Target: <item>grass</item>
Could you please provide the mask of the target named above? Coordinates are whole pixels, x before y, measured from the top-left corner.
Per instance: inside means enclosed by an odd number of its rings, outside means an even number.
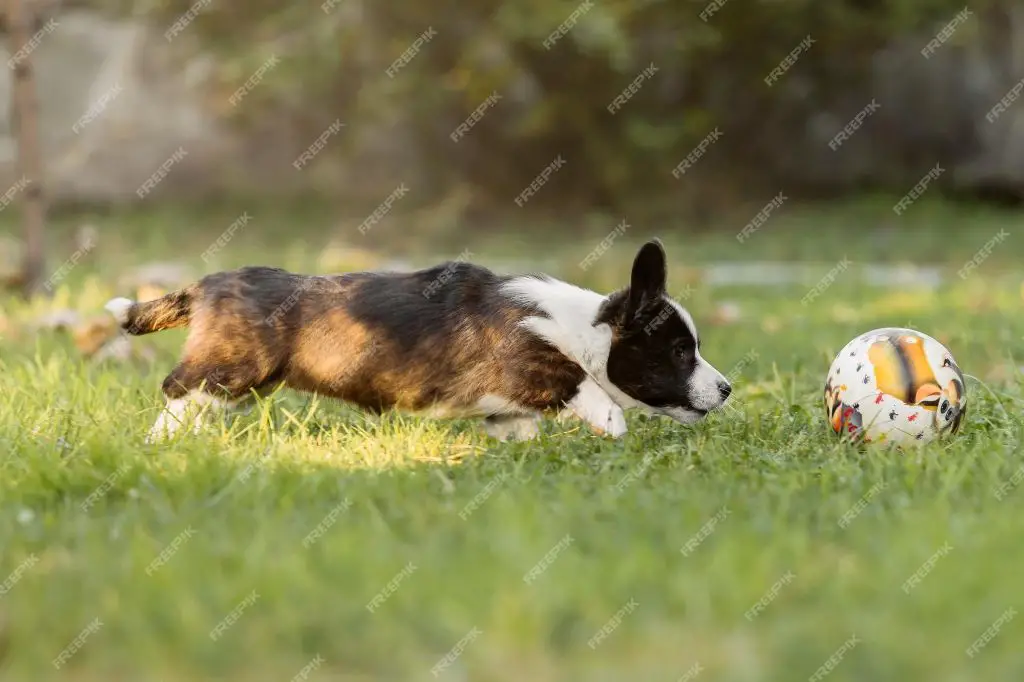
[[[137,341],[157,350],[153,366],[90,365],[56,332],[0,338],[0,678],[7,680],[311,680],[428,680],[540,680],[807,680],[826,665],[830,681],[1021,679],[1022,619],[1002,615],[1024,607],[1021,462],[1024,330],[1020,273],[1002,267],[1021,246],[1012,240],[966,281],[954,276],[936,292],[871,289],[842,277],[809,307],[799,303],[806,289],[697,288],[687,304],[702,327],[707,358],[726,373],[736,367],[736,407],[691,428],[630,414],[631,433],[621,442],[598,438],[573,425],[547,424],[539,442],[498,445],[470,422],[435,422],[390,415],[377,420],[334,403],[281,393],[210,432],[155,447],[142,442],[159,406],[158,387],[184,337],[177,330]],[[835,351],[861,331],[886,325],[910,325],[945,341],[969,375],[970,413],[958,439],[918,451],[861,450],[833,441],[822,414],[822,380]],[[113,294],[116,269],[167,253],[167,223],[128,252],[126,235],[73,271],[54,302],[94,313]],[[822,216],[823,227],[798,247],[823,261],[845,251],[886,255],[889,249]],[[314,270],[317,252],[269,250],[255,224],[224,257]],[[948,237],[957,248],[925,250],[953,273],[1003,224],[992,221]],[[221,230],[182,235],[176,255],[193,260]],[[631,249],[617,242],[599,268],[624,278]],[[756,236],[781,253],[796,230],[780,222]],[[734,324],[710,325],[717,303],[735,301],[743,314]],[[25,320],[48,306],[3,300],[10,321]],[[588,238],[558,250],[571,263],[594,248]],[[722,238],[712,237],[687,252],[715,258]],[[972,657],[965,651],[999,620],[998,633]],[[454,648],[463,650],[447,670],[434,668]],[[72,648],[74,653],[58,671],[51,661]],[[564,271],[577,282],[605,275]],[[921,571],[921,582],[905,591],[908,578]]]

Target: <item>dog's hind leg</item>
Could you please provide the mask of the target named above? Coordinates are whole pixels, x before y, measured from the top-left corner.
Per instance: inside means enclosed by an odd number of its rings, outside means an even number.
[[[234,407],[250,396],[250,389],[255,388],[259,379],[251,366],[237,364],[212,366],[183,361],[165,379],[162,387],[166,400],[166,405],[154,423],[146,439],[147,444],[171,437],[184,427],[191,427],[193,433],[199,433],[211,415]]]

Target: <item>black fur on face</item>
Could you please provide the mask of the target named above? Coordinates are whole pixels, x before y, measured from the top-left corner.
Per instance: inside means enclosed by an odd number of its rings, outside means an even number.
[[[608,379],[628,396],[653,408],[680,408],[700,413],[708,412],[707,403],[697,406],[692,380],[701,363],[698,353],[699,341],[695,333],[666,293],[667,272],[665,252],[659,240],[653,240],[642,247],[635,258],[629,287],[611,295],[599,314],[597,322],[610,324],[613,334],[607,366]]]

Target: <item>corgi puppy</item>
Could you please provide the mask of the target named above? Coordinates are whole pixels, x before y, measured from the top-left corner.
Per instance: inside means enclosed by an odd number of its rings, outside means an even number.
[[[544,275],[503,276],[468,262],[451,262],[411,273],[365,272],[321,276],[301,275],[270,267],[250,267],[208,275],[195,284],[146,303],[116,297],[105,306],[127,334],[140,335],[183,326],[189,330],[180,361],[161,384],[167,403],[150,432],[149,442],[170,436],[189,421],[197,431],[210,410],[235,406],[250,396],[267,394],[280,385],[346,401],[376,413],[393,409],[439,418],[483,418],[487,433],[502,440],[531,438],[537,434],[539,415],[577,416],[600,434],[621,438],[627,431],[624,409],[634,408],[692,424],[723,405],[732,390],[724,376],[700,356],[701,342],[690,314],[666,293],[666,254],[659,240],[644,243],[634,258],[629,286],[606,296]]]

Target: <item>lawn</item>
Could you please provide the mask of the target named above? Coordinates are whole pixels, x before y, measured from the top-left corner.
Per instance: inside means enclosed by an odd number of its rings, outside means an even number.
[[[743,247],[724,237],[665,236],[674,268],[731,256],[747,260],[798,251],[825,274],[840,259],[925,262],[942,267],[946,278],[937,290],[867,286],[852,267],[806,306],[807,285],[712,287],[696,282],[686,301],[702,331],[705,357],[735,380],[735,405],[695,427],[630,414],[630,433],[621,441],[602,439],[573,424],[547,423],[540,441],[499,445],[472,422],[435,422],[393,415],[375,419],[335,403],[282,393],[209,432],[157,446],[142,443],[159,405],[159,386],[184,338],[181,329],[133,341],[155,350],[153,364],[85,363],[63,332],[13,332],[33,316],[60,306],[98,314],[124,267],[155,258],[179,258],[205,272],[199,255],[231,222],[231,211],[187,230],[163,216],[113,234],[114,218],[95,218],[102,236],[96,253],[71,270],[50,303],[0,299],[8,331],[0,331],[0,679],[16,682],[357,680],[564,681],[903,681],[1020,680],[1024,675],[1023,489],[1024,297],[1019,216],[983,216],[857,232],[846,213],[769,223]],[[821,386],[831,358],[853,335],[880,326],[911,326],[945,341],[967,374],[970,411],[958,439],[918,451],[862,450],[834,441],[825,422]],[[295,242],[255,221],[217,256],[224,267],[256,262],[316,271],[325,248],[319,232]],[[637,225],[586,272],[570,264],[557,274],[602,289],[626,277],[634,243],[654,232]],[[532,243],[522,236],[505,243],[490,237],[434,249],[448,259],[468,247],[482,261],[513,253],[528,259]],[[615,225],[536,252],[577,264]],[[956,271],[1003,226],[1011,236],[966,279]],[[739,317],[722,319],[722,303],[731,302]]]

